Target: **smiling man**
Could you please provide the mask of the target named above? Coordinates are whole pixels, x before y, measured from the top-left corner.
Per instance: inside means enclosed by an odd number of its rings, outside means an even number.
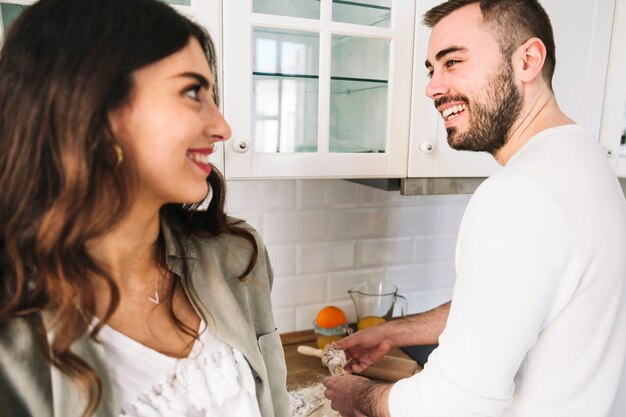
[[[555,47],[549,18],[537,0],[450,0],[427,11],[423,21],[432,29],[426,62],[430,80],[426,92],[443,118],[450,146],[456,149],[489,152],[504,168],[481,185],[468,204],[459,232],[456,257],[457,277],[452,301],[431,311],[357,332],[337,343],[351,357],[350,370],[360,371],[395,347],[439,342],[421,373],[392,385],[374,383],[354,375],[326,378],[327,396],[342,416],[399,417],[607,417],[615,399],[626,353],[626,203],[617,180],[595,138],[568,118],[558,107],[551,84],[555,66]]]

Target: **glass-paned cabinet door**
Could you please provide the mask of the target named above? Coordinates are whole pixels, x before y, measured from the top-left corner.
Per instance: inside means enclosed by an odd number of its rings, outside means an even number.
[[[34,2],[34,0],[0,0],[0,44],[2,43],[5,36],[7,32],[12,24],[17,18],[28,6]]]
[[[369,26],[385,27],[389,28],[391,23],[391,6],[392,0],[372,0],[356,2],[352,0],[333,0],[332,5],[332,17],[333,21],[340,22],[351,23]]]
[[[390,40],[341,35],[332,35],[331,42],[330,127],[330,152],[362,152],[385,153],[386,143],[389,66],[381,63],[389,63]]]
[[[257,27],[253,29],[252,97],[254,101],[251,110],[253,119],[252,132],[254,152],[264,153],[317,152],[317,134],[319,75],[319,33]]]
[[[248,0],[240,2],[224,2],[224,113],[233,130],[233,138],[226,147],[226,178],[317,177],[405,177],[409,130],[411,70],[414,20],[414,2],[406,0]]]

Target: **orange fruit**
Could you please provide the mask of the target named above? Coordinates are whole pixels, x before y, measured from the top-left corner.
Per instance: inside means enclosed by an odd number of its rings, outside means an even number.
[[[347,318],[344,312],[339,307],[333,306],[326,306],[319,311],[317,315],[315,320],[317,325],[322,328],[333,328],[344,324],[347,322]]]

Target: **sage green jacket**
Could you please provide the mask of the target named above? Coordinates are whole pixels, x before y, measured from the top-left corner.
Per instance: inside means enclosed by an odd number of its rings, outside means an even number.
[[[256,231],[244,224],[255,236],[259,250],[257,263],[250,275],[243,282],[238,278],[247,266],[251,253],[251,245],[244,239],[225,234],[209,238],[189,237],[183,242],[190,272],[190,279],[180,279],[194,307],[217,337],[242,352],[249,364],[256,383],[257,400],[263,417],[286,417],[290,415],[290,407],[286,387],[286,369],[283,350],[278,333],[274,326],[270,296],[273,276],[266,250]],[[85,408],[86,399],[79,387],[46,362],[38,345],[47,343],[46,332],[50,314],[46,312],[0,322],[0,415],[7,417],[80,417]],[[102,345],[85,335],[74,343],[71,349],[87,361],[99,374],[103,384],[103,397],[95,417],[119,417],[119,407],[114,396]],[[167,265],[170,270],[182,277],[184,259],[173,243],[173,237],[167,226],[162,223],[166,243]]]

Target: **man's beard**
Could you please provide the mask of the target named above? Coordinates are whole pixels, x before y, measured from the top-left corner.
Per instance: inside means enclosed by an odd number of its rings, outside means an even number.
[[[523,104],[523,99],[513,79],[513,71],[510,62],[505,61],[502,70],[486,83],[487,89],[484,100],[479,101],[474,100],[471,106],[468,98],[463,96],[444,98],[443,102],[450,101],[460,101],[465,103],[470,111],[468,128],[466,132],[460,134],[455,127],[447,128],[449,145],[454,149],[481,152],[488,152],[494,155],[507,143],[509,131],[521,112]]]

